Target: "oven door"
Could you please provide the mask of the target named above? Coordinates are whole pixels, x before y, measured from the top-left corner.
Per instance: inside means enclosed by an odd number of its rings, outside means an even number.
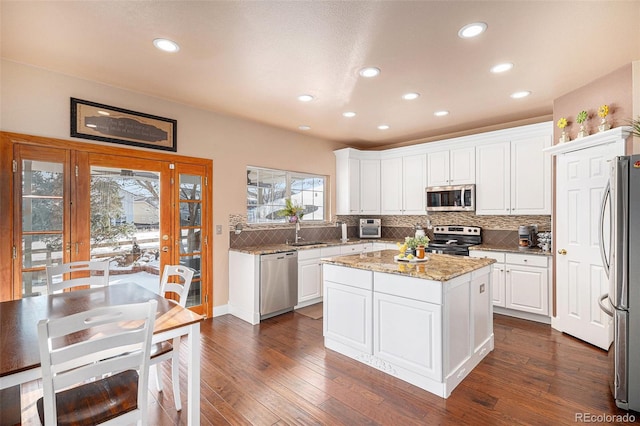
[[[361,225],[360,228],[360,238],[380,238],[381,236],[381,227],[376,225]]]

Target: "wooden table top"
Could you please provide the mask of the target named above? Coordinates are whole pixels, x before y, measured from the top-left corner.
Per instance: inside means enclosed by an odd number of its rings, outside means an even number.
[[[12,301],[0,302],[0,377],[39,367],[40,361],[38,345],[37,324],[41,319],[61,317],[99,307],[114,305],[145,302],[151,299],[158,301],[154,332],[156,334],[202,321],[203,317],[136,284],[126,283],[97,288],[24,298]]]

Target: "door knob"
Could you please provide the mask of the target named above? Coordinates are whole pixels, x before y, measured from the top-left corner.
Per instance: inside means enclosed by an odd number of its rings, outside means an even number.
[[[568,252],[564,249],[559,249],[558,252],[560,255],[566,255],[567,253]]]

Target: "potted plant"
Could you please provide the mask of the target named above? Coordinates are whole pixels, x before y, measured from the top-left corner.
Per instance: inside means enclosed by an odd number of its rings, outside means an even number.
[[[279,216],[285,216],[289,218],[289,223],[297,223],[303,217],[304,213],[304,206],[295,205],[290,198],[285,199],[285,208],[279,211]]]
[[[410,253],[415,255],[416,248],[419,246],[427,246],[430,240],[427,236],[420,236],[416,237],[406,237],[405,240],[405,244],[407,248],[407,250],[411,251],[412,252]]]
[[[557,127],[561,129],[562,133],[559,139],[559,143],[564,143],[570,141],[570,138],[565,129],[568,124],[567,118],[563,117],[559,119],[557,123]]]
[[[587,128],[586,130],[584,122],[588,120],[588,115],[587,111],[583,110],[578,113],[576,117],[576,122],[580,125],[580,129],[578,133],[577,138],[581,138],[586,136],[589,134]]]

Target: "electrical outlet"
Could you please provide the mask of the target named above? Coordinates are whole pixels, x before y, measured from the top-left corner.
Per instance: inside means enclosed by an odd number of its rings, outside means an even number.
[[[222,233],[222,225],[216,225],[216,234],[221,235]]]

